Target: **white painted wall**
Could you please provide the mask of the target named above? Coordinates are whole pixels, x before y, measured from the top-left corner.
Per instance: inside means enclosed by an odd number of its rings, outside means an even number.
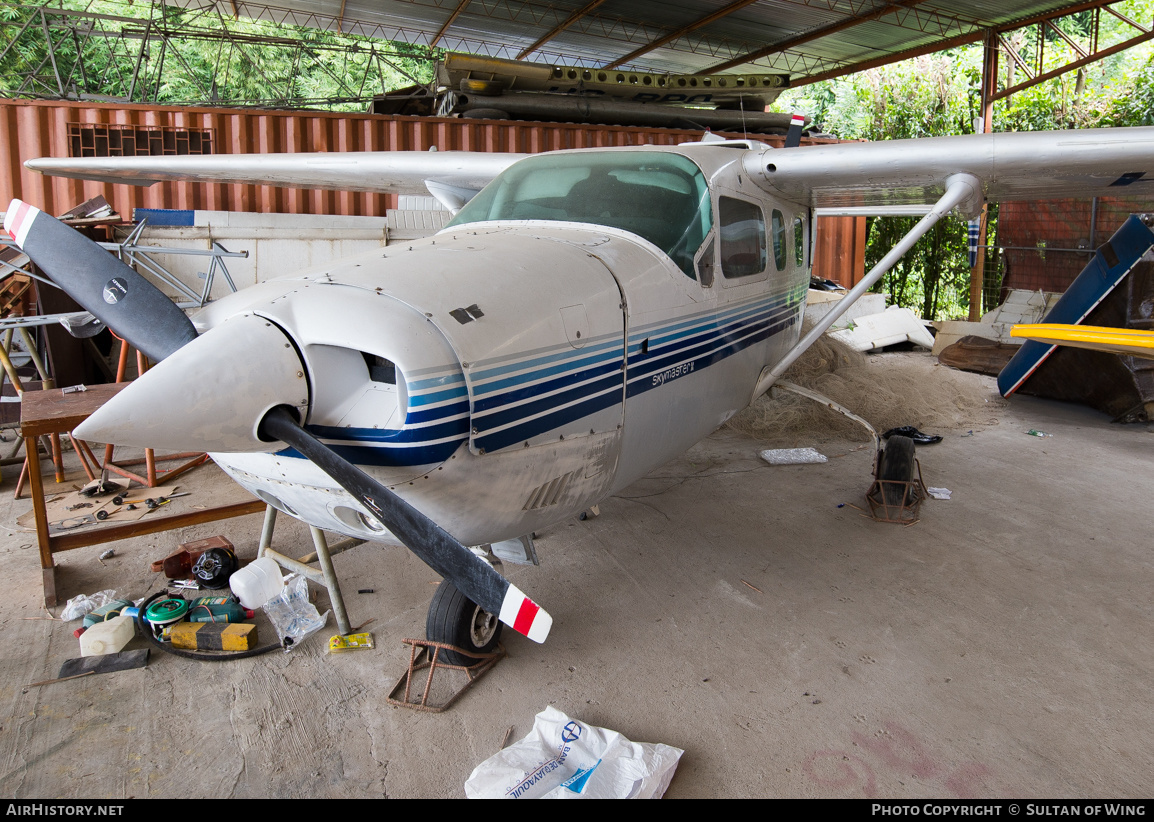
[[[205,211],[194,211],[194,225],[189,227],[146,226],[138,242],[142,246],[210,250],[215,241],[231,252],[248,251],[247,259],[227,258],[223,260],[238,290],[280,275],[318,266],[385,246],[390,241],[410,240],[433,234],[448,221],[448,213],[425,210],[389,211],[385,218]],[[149,256],[196,293],[201,293],[211,257],[158,253]],[[210,298],[217,299],[229,293],[227,282],[218,270]],[[173,288],[149,277],[178,302],[187,300]]]

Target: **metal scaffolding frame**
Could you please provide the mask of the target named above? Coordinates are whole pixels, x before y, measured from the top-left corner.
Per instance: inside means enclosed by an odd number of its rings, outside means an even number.
[[[376,42],[363,37],[334,33],[319,41],[300,26],[288,26],[278,33],[256,34],[239,30],[242,25],[210,5],[197,9],[181,9],[148,2],[124,7],[130,14],[114,15],[49,6],[0,3],[0,98],[62,99],[150,104],[163,103],[198,105],[334,108],[344,104],[367,105],[373,96],[389,90],[385,82],[388,68],[418,85],[421,81],[391,59],[400,55],[391,44]],[[244,99],[223,99],[215,78],[226,77],[234,60],[244,60],[260,75],[261,95]],[[335,96],[311,96],[297,87],[299,68],[306,61],[321,68],[341,92]],[[290,56],[293,70],[279,77],[263,70],[262,51],[272,48]],[[194,42],[216,44],[214,64],[208,69],[191,65],[187,45]],[[194,92],[174,100],[166,89],[176,79],[185,80]],[[331,69],[321,57],[340,57],[340,70]],[[421,59],[419,55],[402,55],[411,59]]]

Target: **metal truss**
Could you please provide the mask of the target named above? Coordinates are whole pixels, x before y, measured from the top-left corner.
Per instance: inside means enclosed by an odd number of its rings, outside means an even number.
[[[904,59],[994,38],[1013,70],[994,100],[1154,38],[1151,27],[1117,11],[1122,0],[1088,0],[1062,10],[995,25],[931,0],[774,0],[781,13],[781,28],[792,32],[774,42],[756,41],[751,24],[745,40],[717,34],[715,24],[728,18],[733,33],[742,13],[754,14],[754,0],[733,0],[696,19],[666,27],[648,20],[601,14],[606,0],[589,0],[576,8],[546,0],[393,0],[412,8],[411,14],[346,17],[344,2],[336,15],[241,0],[168,0],[169,4],[139,3],[118,16],[49,6],[0,3],[0,95],[158,103],[347,107],[384,91],[384,67],[397,70],[394,47],[380,41],[398,41],[500,58],[534,60],[583,67],[664,71],[670,64],[706,73],[740,70],[791,74],[795,86],[841,76]],[[844,39],[866,24],[901,29],[909,46],[900,52],[844,48]],[[234,60],[244,60],[258,75],[260,90],[255,99],[222,99],[214,77],[226,77]],[[297,68],[308,62],[328,72],[335,95],[312,98],[296,88]],[[1108,44],[1099,36],[1103,11],[1127,24],[1134,35]],[[1056,68],[1045,50],[1047,38],[1065,40],[1076,57]],[[1092,10],[1088,37],[1071,37],[1061,19]],[[294,71],[272,71],[261,59],[266,48],[290,54]],[[193,42],[216,44],[214,65],[206,72],[201,47],[195,59],[188,46]],[[235,21],[243,17],[281,27],[254,35]],[[564,33],[601,43],[595,54],[565,42]],[[502,39],[477,22],[487,20],[512,33]],[[173,79],[181,79],[184,99],[173,98]],[[1014,37],[1016,31],[1038,28],[1038,36]],[[808,28],[789,27],[790,20],[804,23]],[[1030,41],[1028,52],[1015,43]]]
[[[990,95],[990,101],[1002,99],[1020,91],[1125,50],[1154,38],[1154,25],[1144,25],[1125,16],[1109,5],[1092,8],[1092,25],[1089,32],[1089,43],[1079,43],[1057,26],[1053,17],[1039,20],[1031,26],[1037,30],[1034,53],[1027,58],[1008,32],[996,32],[997,42],[1012,64],[1022,71],[1025,77],[1023,81],[1015,83],[1008,79],[1006,86]],[[1130,38],[1111,44],[1103,44],[1100,40],[1100,24],[1103,11],[1122,21],[1134,32]],[[1055,67],[1046,70],[1046,32],[1051,32],[1067,44],[1077,57]]]
[[[969,26],[969,30],[953,36],[935,40],[899,52],[859,61],[845,61],[838,65],[794,77],[790,85],[798,86],[830,79],[935,52],[994,39],[1008,52],[1016,50],[1011,45],[1014,33],[1036,27],[1058,32],[1059,37],[1073,45],[1076,41],[1058,27],[1060,21],[1091,10],[1095,12],[1089,46],[1082,44],[1075,48],[1080,58],[1063,66],[1044,71],[1040,69],[1044,55],[1032,54],[1033,67],[1026,68],[1027,60],[1020,55],[1011,58],[1027,75],[1028,79],[998,93],[990,99],[999,99],[1054,77],[1154,38],[1148,28],[1126,17],[1111,7],[1121,4],[1122,0],[1089,0],[1078,5],[1053,12],[1016,20],[1000,26],[984,27],[974,23]],[[1106,44],[1100,43],[1099,24],[1102,9],[1132,26],[1139,34],[1121,42]],[[783,70],[773,62],[779,55],[774,55],[766,62],[776,70]]]
[[[389,68],[420,84],[391,58],[399,56],[392,45],[337,33],[323,42],[304,37],[298,28],[259,34],[241,31],[236,22],[212,5],[175,11],[152,3],[125,6],[126,15],[113,15],[51,6],[0,3],[0,96],[11,98],[56,99],[209,105],[252,105],[272,107],[335,107],[344,104],[367,104],[373,96],[389,90],[385,83]],[[223,97],[215,78],[226,78],[236,60],[244,60],[258,76],[260,94],[240,99]],[[338,94],[321,97],[305,95],[296,87],[300,66],[306,61],[328,75]],[[192,66],[205,55],[191,56],[190,43],[208,43],[216,45],[211,68]],[[268,71],[264,57],[269,48],[289,58],[290,71]],[[187,91],[177,100],[171,94],[174,81],[185,82]],[[333,66],[319,56],[342,58]]]

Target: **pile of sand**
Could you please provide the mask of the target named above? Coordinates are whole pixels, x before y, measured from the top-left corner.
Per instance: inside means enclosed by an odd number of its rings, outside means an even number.
[[[926,433],[976,429],[997,424],[996,410],[1005,406],[991,377],[960,371],[938,364],[936,358],[925,352],[862,354],[825,335],[788,370],[783,379],[827,396],[868,421],[881,433],[893,427],[911,425]],[[771,443],[822,442],[841,439],[866,440],[868,435],[863,427],[844,416],[809,399],[781,390],[771,390],[729,421],[728,426]]]

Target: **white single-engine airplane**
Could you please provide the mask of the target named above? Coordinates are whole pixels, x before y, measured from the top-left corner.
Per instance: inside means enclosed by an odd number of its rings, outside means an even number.
[[[208,452],[231,477],[269,504],[320,528],[371,540],[388,530],[443,576],[456,596],[435,596],[447,633],[429,637],[479,651],[495,646],[499,626],[488,614],[541,642],[552,619],[469,547],[514,540],[579,514],[696,443],[760,395],[841,313],[833,311],[800,340],[808,284],[814,208],[854,214],[918,213],[920,221],[841,303],[842,310],[863,293],[935,222],[952,210],[972,219],[986,201],[1130,192],[1154,179],[1154,127],[987,135],[777,149],[747,140],[552,152],[535,156],[438,152],[50,159],[27,164],[47,174],[131,184],[184,180],[432,194],[458,213],[440,233],[250,287],[209,305],[191,320],[146,281],[72,230],[15,200],[3,225],[32,259],[91,312],[159,363],[75,431],[84,440]]]

